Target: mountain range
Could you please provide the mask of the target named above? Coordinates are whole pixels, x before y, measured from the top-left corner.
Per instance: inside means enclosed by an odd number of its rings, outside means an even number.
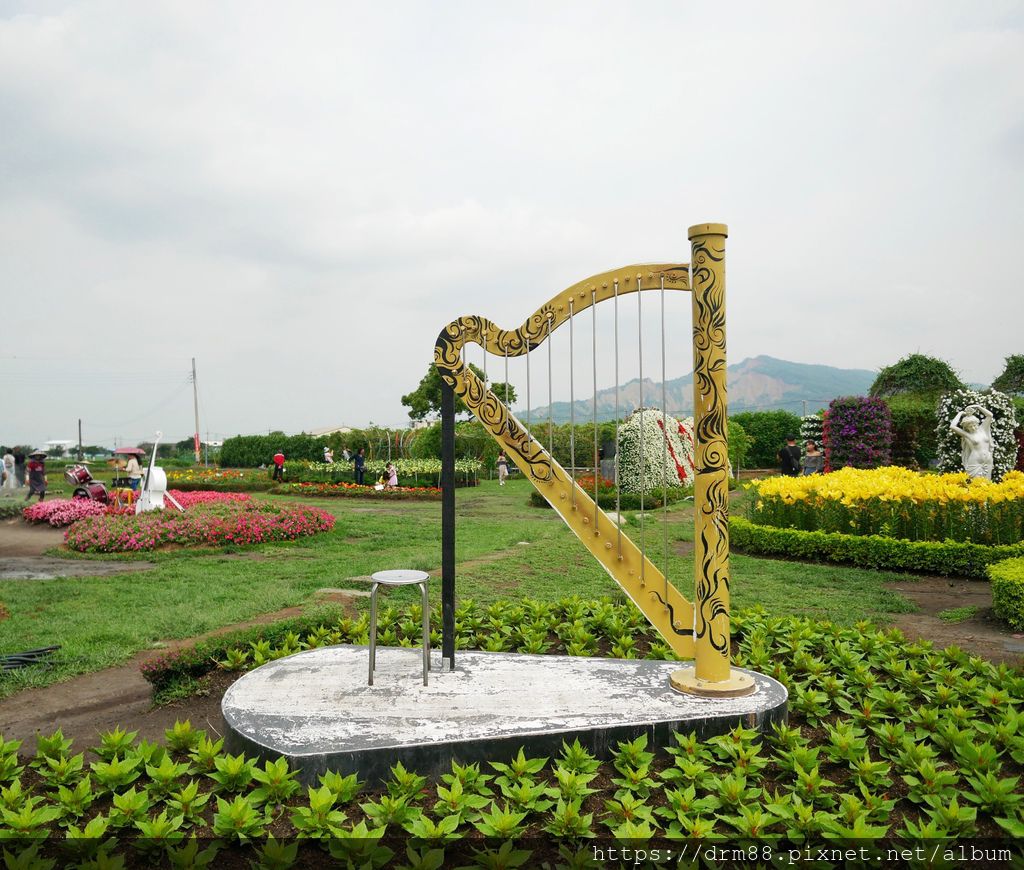
[[[798,363],[763,355],[746,359],[727,368],[727,381],[729,412],[784,409],[799,414],[812,413],[826,407],[834,397],[852,395],[865,395],[878,374],[874,371]],[[666,411],[678,417],[693,415],[693,373],[665,383]],[[640,406],[641,382],[635,379],[619,387],[620,416],[624,417]],[[597,417],[599,421],[615,419],[615,391],[613,387],[597,392]],[[643,404],[648,407],[660,407],[662,402],[662,383],[645,378],[642,384]],[[574,401],[577,423],[593,420],[593,396]],[[554,402],[551,408],[551,417],[555,423],[569,422],[571,415],[570,402]],[[531,409],[530,416],[535,421],[548,419],[548,406]],[[515,412],[522,421],[526,419],[525,408]]]

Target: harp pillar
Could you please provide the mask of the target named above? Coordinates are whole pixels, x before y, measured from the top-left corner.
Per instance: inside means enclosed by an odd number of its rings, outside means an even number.
[[[442,655],[450,670],[454,670],[455,634],[455,467],[455,400],[454,389],[442,379],[441,390],[442,464],[441,482],[442,494],[442,586],[441,590],[442,606]]]
[[[739,696],[755,691],[752,677],[730,667],[729,479],[728,474],[725,301],[725,243],[728,228],[723,224],[701,224],[690,227],[693,328],[694,378],[695,488],[694,496],[695,664],[672,673],[672,687],[691,694],[714,696]]]

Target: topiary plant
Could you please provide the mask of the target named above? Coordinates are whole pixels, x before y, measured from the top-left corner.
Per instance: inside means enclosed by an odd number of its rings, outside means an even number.
[[[665,486],[674,487],[693,483],[694,474],[693,453],[693,418],[681,421],[654,408],[637,409],[619,428],[618,469],[620,486],[623,492],[639,494],[655,494]]]
[[[869,395],[873,397],[888,397],[904,394],[926,395],[934,398],[943,393],[964,388],[964,384],[949,364],[942,360],[922,354],[912,354],[882,369],[869,389]]]

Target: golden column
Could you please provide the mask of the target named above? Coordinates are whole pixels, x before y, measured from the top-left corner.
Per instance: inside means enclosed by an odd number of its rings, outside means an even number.
[[[726,341],[725,320],[725,243],[728,228],[723,224],[699,224],[690,228],[694,368],[695,490],[694,494],[695,664],[678,670],[671,675],[672,687],[687,693],[711,696],[737,696],[754,692],[753,677],[730,668],[730,641],[729,494],[727,433]]]

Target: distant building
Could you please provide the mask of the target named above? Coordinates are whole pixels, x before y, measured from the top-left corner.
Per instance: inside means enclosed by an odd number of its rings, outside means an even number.
[[[310,430],[308,434],[315,436],[325,436],[337,433],[344,434],[352,433],[351,427],[343,426],[335,426]]]

